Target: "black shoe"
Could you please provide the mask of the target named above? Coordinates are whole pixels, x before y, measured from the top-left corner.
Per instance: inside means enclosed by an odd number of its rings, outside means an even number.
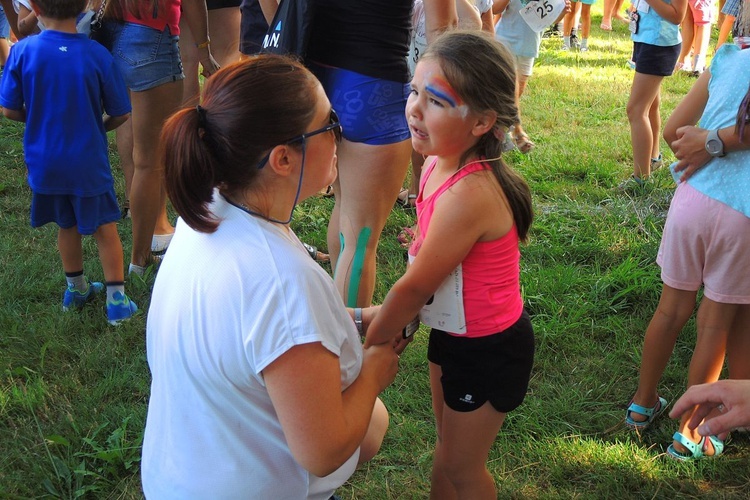
[[[547,38],[560,37],[562,34],[559,24],[553,24],[543,33],[542,38]]]
[[[571,33],[570,40],[570,44],[571,48],[580,49],[580,42],[576,34],[575,33]]]

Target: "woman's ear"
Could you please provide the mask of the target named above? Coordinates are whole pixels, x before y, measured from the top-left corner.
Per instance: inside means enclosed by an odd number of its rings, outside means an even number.
[[[295,163],[300,155],[295,149],[286,144],[274,146],[269,155],[269,158],[267,168],[271,168],[277,175],[286,176],[290,174]]]
[[[497,113],[493,111],[488,111],[478,115],[478,116],[472,129],[472,134],[477,137],[480,137],[484,135],[489,131],[492,130],[496,123],[497,119]]]

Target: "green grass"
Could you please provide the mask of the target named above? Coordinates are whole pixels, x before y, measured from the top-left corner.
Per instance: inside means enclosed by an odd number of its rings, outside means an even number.
[[[526,127],[538,147],[531,155],[509,154],[506,160],[527,178],[533,191],[536,216],[529,244],[522,249],[522,281],[524,297],[536,330],[537,355],[527,401],[509,416],[492,449],[489,466],[497,481],[499,498],[746,498],[750,487],[750,443],[745,435],[734,436],[722,458],[687,465],[671,461],[663,454],[677,423],[663,416],[645,436],[637,436],[622,425],[625,406],[635,389],[642,337],[660,294],[659,270],[654,261],[673,186],[666,169],[658,172],[643,196],[633,197],[613,189],[631,172],[631,149],[625,109],[633,73],[625,66],[631,47],[624,24],[615,22],[612,34],[600,31],[596,5],[589,53],[560,52],[558,39],[546,41],[521,106]],[[56,228],[30,229],[28,222],[29,190],[26,184],[19,125],[0,120],[0,497],[140,498],[139,455],[150,382],[144,347],[145,313],[116,328],[107,325],[101,300],[77,314],[62,314],[59,307],[64,281],[56,250]],[[434,435],[427,373],[425,328],[402,357],[400,375],[382,396],[391,413],[391,426],[380,454],[362,469],[338,492],[344,499],[424,499],[428,493]],[[381,241],[376,302],[381,300],[404,269],[404,255],[395,238],[401,227],[413,223],[413,212],[394,208]],[[695,338],[695,324],[690,322],[680,338],[659,390],[671,402],[683,392]],[[294,225],[303,239],[325,249],[325,229],[332,201],[316,197],[299,208]],[[681,75],[664,80],[662,112],[665,119],[694,81]],[[152,276],[128,281],[128,293],[147,311]],[[102,278],[92,240],[85,240],[86,269],[93,278]],[[126,249],[130,248],[130,222],[125,220],[119,228]],[[122,196],[124,182],[116,169],[118,193]]]

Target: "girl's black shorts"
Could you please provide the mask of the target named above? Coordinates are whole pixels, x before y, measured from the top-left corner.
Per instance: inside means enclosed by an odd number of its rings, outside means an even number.
[[[431,329],[428,348],[428,360],[442,367],[441,382],[446,405],[455,411],[464,412],[473,411],[489,401],[496,410],[506,413],[518,407],[522,402],[527,391],[534,355],[534,335],[529,315],[524,311],[518,321],[506,330],[485,337],[473,338],[451,335],[441,330]]]

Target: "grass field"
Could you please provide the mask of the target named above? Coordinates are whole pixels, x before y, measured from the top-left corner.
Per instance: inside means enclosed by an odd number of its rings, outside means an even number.
[[[528,156],[510,152],[506,160],[526,177],[533,191],[536,216],[529,244],[522,248],[522,291],[536,331],[537,358],[525,404],[510,414],[491,452],[489,467],[497,480],[499,498],[747,498],[750,494],[750,442],[745,435],[733,436],[723,457],[689,464],[677,463],[664,455],[677,424],[664,416],[642,437],[623,427],[624,408],[635,390],[643,332],[655,308],[661,288],[655,257],[674,184],[665,168],[657,172],[642,196],[629,196],[614,189],[632,170],[629,131],[625,111],[632,74],[625,64],[631,49],[625,25],[616,22],[612,33],[599,31],[601,7],[596,5],[589,53],[559,51],[560,39],[546,40],[522,105],[526,128],[538,147]],[[141,498],[139,474],[140,448],[150,384],[145,355],[145,313],[118,327],[107,326],[101,300],[78,313],[62,314],[59,305],[65,282],[56,251],[56,228],[30,229],[28,221],[30,194],[25,178],[21,126],[2,119],[0,133],[0,498]],[[393,419],[381,453],[337,492],[344,499],[418,499],[427,497],[434,437],[427,372],[425,328],[402,357],[400,374],[383,396]],[[404,255],[395,238],[401,228],[413,223],[414,213],[395,208],[381,240],[377,302],[404,270]],[[691,321],[681,336],[659,389],[670,402],[683,392],[695,338],[695,324]],[[299,208],[293,225],[302,239],[325,249],[325,229],[333,201],[316,197]],[[680,74],[664,80],[662,112],[665,119],[694,80]],[[145,312],[153,275],[129,280],[128,291]],[[102,279],[92,239],[85,241],[87,274]],[[130,221],[119,225],[126,251],[130,246]],[[122,199],[123,181],[116,168],[118,194]]]

